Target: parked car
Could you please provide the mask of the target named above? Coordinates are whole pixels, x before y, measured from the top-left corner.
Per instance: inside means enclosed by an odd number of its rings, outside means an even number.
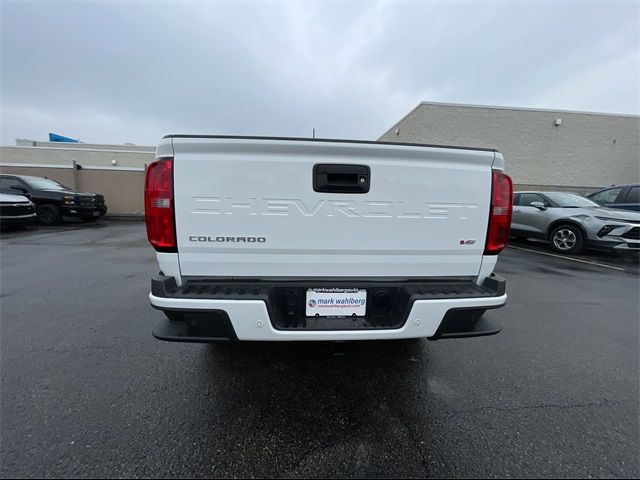
[[[578,253],[585,247],[592,247],[622,250],[636,250],[640,248],[640,213],[605,208],[584,197],[572,193],[528,191],[515,193],[511,231],[512,236],[527,238],[538,238],[548,241],[555,251],[568,254]]]
[[[38,222],[47,225],[59,222],[63,216],[72,217],[77,217],[86,222],[96,220],[108,211],[102,195],[94,193],[78,192],[56,181],[44,177],[2,174],[0,178],[0,193],[9,194],[19,194],[28,198],[35,205]]]
[[[18,195],[0,194],[0,226],[24,226],[32,222],[36,218],[35,206],[28,198]]]
[[[604,207],[640,211],[640,184],[633,184],[629,185],[625,185],[609,187],[590,194],[586,197],[593,201]]]

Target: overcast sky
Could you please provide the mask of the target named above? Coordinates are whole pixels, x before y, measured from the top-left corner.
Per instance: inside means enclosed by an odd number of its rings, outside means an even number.
[[[640,2],[567,3],[461,3],[443,2],[273,3],[15,2],[2,1],[1,143],[13,144],[16,137],[46,139],[48,132],[55,132],[88,142],[154,144],[166,133],[193,133],[310,136],[314,127],[320,137],[376,139],[421,101],[432,101],[567,109],[640,114]]]

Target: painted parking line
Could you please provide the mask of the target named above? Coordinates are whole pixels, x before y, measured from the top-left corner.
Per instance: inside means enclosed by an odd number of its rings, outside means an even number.
[[[548,256],[560,258],[576,262],[583,263],[595,266],[612,269],[620,271],[626,272],[626,269],[609,265],[591,261],[581,259],[544,252],[536,250],[519,247],[508,245],[508,248],[510,248],[529,252]]]

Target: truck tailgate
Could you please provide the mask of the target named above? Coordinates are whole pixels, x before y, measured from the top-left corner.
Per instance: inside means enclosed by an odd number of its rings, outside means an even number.
[[[474,276],[478,274],[483,256],[491,192],[491,168],[495,153],[491,151],[365,143],[224,138],[174,137],[174,201],[180,272],[185,276],[244,277],[422,277]],[[314,181],[324,174],[313,171],[316,165],[329,166],[329,172],[338,172],[334,177],[334,190],[342,184],[353,191],[326,192],[314,190]],[[351,185],[351,176],[341,176],[337,166],[349,166],[346,172],[369,172],[353,178],[365,184],[366,193],[355,193],[358,185]],[[351,166],[368,167],[364,170],[353,170]]]

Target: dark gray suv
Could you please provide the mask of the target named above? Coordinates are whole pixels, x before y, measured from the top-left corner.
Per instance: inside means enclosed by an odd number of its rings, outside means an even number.
[[[630,185],[613,186],[593,193],[587,196],[589,199],[602,206],[610,208],[616,208],[629,210],[640,211],[640,184],[632,184]]]

